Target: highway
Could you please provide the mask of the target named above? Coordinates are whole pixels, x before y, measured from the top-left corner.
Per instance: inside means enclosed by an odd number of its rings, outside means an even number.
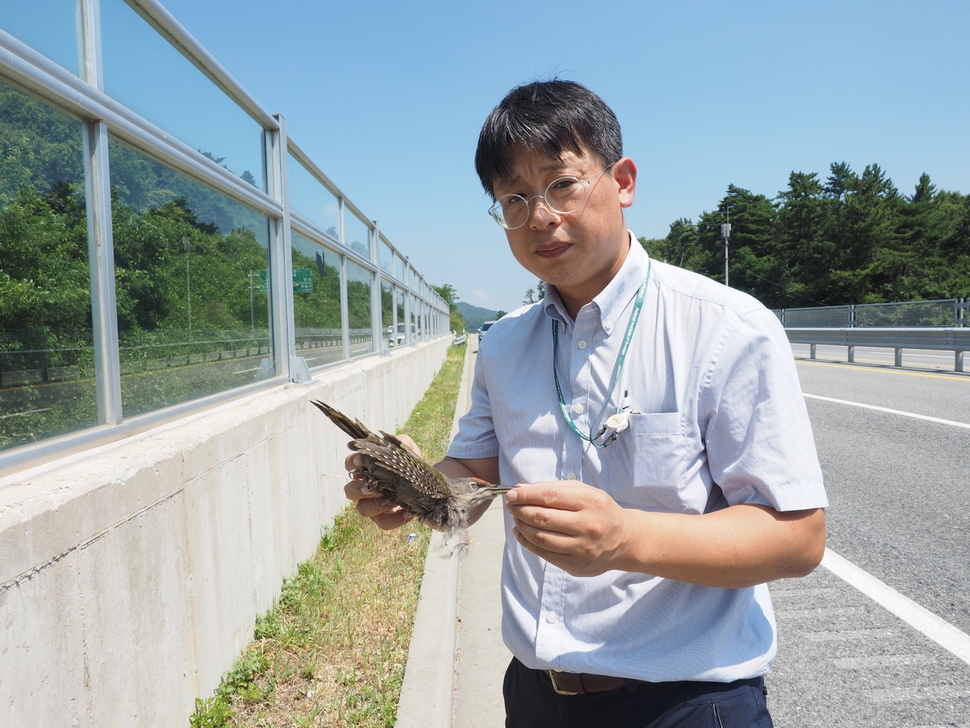
[[[908,368],[892,368],[892,351],[857,349],[856,364],[846,364],[844,347],[818,347],[819,360],[808,360],[808,347],[794,346],[797,365],[812,423],[830,501],[827,515],[829,552],[822,566],[806,579],[775,582],[771,586],[779,629],[779,654],[768,680],[768,701],[777,727],[801,728],[805,726],[897,727],[970,726],[970,512],[966,506],[970,492],[970,375],[953,373],[953,354],[926,352],[903,359]],[[843,361],[820,361],[824,356]]]

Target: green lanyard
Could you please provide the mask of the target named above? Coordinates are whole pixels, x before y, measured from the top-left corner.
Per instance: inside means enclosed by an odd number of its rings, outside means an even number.
[[[648,270],[644,280],[639,288],[617,360],[615,364],[608,393],[604,401],[604,405],[597,417],[590,422],[594,426],[602,417],[611,399],[618,380],[629,347],[639,319],[651,270],[651,263],[648,263]],[[573,419],[565,402],[560,383],[556,364],[558,349],[558,323],[554,318],[551,322],[554,348],[553,355],[553,364],[554,376],[560,407],[568,425],[581,439],[590,443],[599,449],[604,449],[616,440],[618,432],[625,428],[625,420],[620,427],[615,428],[611,427],[612,432],[602,444],[595,442],[606,433],[607,425],[603,426],[594,437],[592,427],[587,435],[579,430]]]

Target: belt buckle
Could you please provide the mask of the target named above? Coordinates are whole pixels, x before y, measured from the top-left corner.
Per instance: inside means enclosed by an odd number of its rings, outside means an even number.
[[[553,689],[558,695],[565,696],[573,696],[580,695],[580,693],[561,689],[556,680],[555,674],[563,671],[559,670],[545,670],[550,679]]]

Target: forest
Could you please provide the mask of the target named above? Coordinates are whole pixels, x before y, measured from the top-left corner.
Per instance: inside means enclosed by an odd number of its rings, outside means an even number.
[[[824,181],[818,173],[790,172],[788,187],[773,198],[732,185],[713,211],[702,213],[696,223],[686,218],[673,222],[665,239],[639,239],[651,257],[724,281],[724,247],[720,226],[730,220],[729,285],[750,293],[771,308],[786,308],[970,297],[970,195],[937,189],[924,172],[909,195],[901,193],[878,164],[867,165],[860,175],[842,162],[832,164]]]
[[[267,220],[261,215],[112,138],[109,145],[112,199],[112,223],[119,332],[173,330],[189,332],[240,328],[265,329],[267,325],[266,277],[268,238]],[[15,90],[0,84],[0,335],[7,336],[5,350],[10,351],[12,331],[24,349],[58,348],[58,336],[83,339],[91,324],[87,229],[80,123]],[[312,290],[302,291],[296,302],[298,326],[340,328],[338,257],[328,252],[329,264],[324,260],[324,248],[294,234],[293,268],[312,271]],[[348,292],[350,328],[370,327],[369,285],[363,275],[352,275]],[[261,286],[253,283],[264,270]],[[240,177],[252,179],[247,170]]]
[[[269,226],[266,217],[112,138],[109,142],[117,327],[121,352],[122,398],[125,417],[217,392],[273,373],[267,290]],[[0,82],[0,449],[97,423],[88,242],[81,122]],[[327,356],[339,355],[341,334],[339,257],[295,234],[291,265],[307,278],[294,297],[296,326],[311,346],[329,347]],[[348,264],[348,326],[370,340],[370,273]],[[390,291],[384,295],[385,318],[391,318]]]

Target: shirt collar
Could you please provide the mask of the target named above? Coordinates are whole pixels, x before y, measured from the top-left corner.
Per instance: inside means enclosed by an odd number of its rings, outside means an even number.
[[[622,312],[635,298],[646,275],[649,262],[648,256],[633,234],[629,231],[630,248],[622,267],[605,288],[593,300],[590,305],[599,312],[601,325],[608,336],[612,333]],[[573,321],[567,312],[555,286],[547,285],[543,306],[544,311],[547,316],[564,324],[567,328],[571,328]]]
[[[545,296],[543,300],[543,310],[548,317],[561,323],[567,328],[571,327],[573,322],[571,318],[568,314],[562,301],[555,287],[547,284]]]

